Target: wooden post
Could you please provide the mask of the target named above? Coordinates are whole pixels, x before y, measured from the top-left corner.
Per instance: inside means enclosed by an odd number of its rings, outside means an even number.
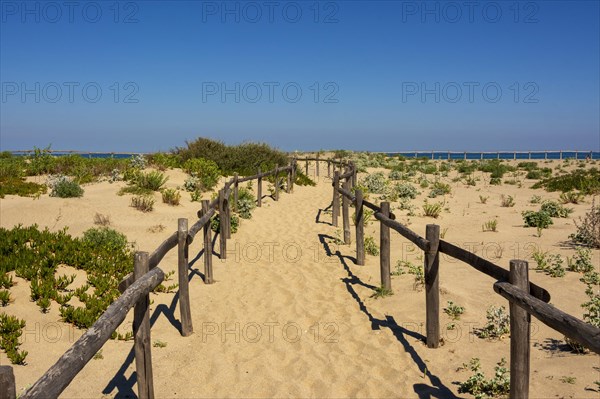
[[[134,333],[134,346],[138,392],[138,398],[154,398],[153,380],[151,350],[151,346],[149,310],[150,298],[147,294],[137,302],[134,308],[133,333]],[[134,260],[134,279],[137,280],[149,272],[149,254],[146,252],[136,252]]]
[[[210,221],[205,224],[203,228],[204,234],[204,270],[205,278],[204,280],[205,284],[211,284],[215,281],[213,280],[212,259],[212,251],[213,253],[212,244],[211,231]],[[209,211],[209,200],[202,200],[202,209],[204,215]]]
[[[292,162],[290,162],[290,168],[287,172],[287,178],[286,189],[286,193],[290,194],[291,190],[292,170],[292,166],[291,168]]]
[[[339,200],[338,186],[339,184],[339,171],[334,171],[333,188],[332,214],[332,222],[333,226],[337,227],[338,226],[338,222],[339,208],[340,207]]]
[[[181,323],[181,332],[182,336],[190,336],[193,332],[193,328],[191,316],[189,293],[188,266],[188,220],[185,218],[178,218],[178,272],[179,294],[179,299]]]
[[[509,301],[510,317],[510,398],[517,399],[527,399],[529,395],[530,353],[530,315],[525,310]],[[510,260],[510,268],[509,283],[526,292],[529,292],[528,266],[528,262],[521,260]]]
[[[220,259],[226,259],[227,256],[226,251],[226,242],[227,238],[226,225],[226,218],[224,208],[225,204],[224,195],[224,191],[222,188],[219,192],[219,225],[220,252]]]
[[[439,312],[439,225],[429,224],[426,227],[426,238],[429,242],[429,250],[425,252],[424,261],[424,271],[426,295],[426,321],[427,345],[430,349],[439,347],[440,337]]]
[[[257,207],[261,207],[262,203],[262,182],[261,169],[259,166],[258,170],[257,193]]]
[[[355,190],[355,212],[356,242],[356,253],[357,265],[365,265],[364,233],[364,224],[363,201],[363,194],[361,190]]]
[[[225,195],[227,192],[226,190],[224,193],[224,211],[225,218],[226,238],[229,239],[231,238],[231,210],[229,200],[229,195]]]
[[[356,165],[353,161],[352,164],[353,171],[352,178],[352,187],[355,187],[357,184],[357,170]]]
[[[305,162],[305,174],[308,176],[309,163],[308,158]]]
[[[238,173],[235,173],[234,176],[234,197],[233,202],[234,202],[233,206],[234,212],[237,212],[238,208],[237,209],[238,197]]]
[[[0,399],[16,399],[16,387],[14,374],[11,366],[0,366]]]
[[[276,165],[275,172],[275,189],[274,200],[277,201],[279,200],[279,170],[278,172],[279,165]]]
[[[316,164],[316,176],[318,179],[319,175],[319,154],[317,154],[316,159],[317,157]]]
[[[330,161],[327,161],[327,177],[330,178],[331,176],[331,165]]]
[[[351,244],[351,236],[350,225],[349,212],[350,200],[346,196],[342,196],[342,215],[343,221],[344,239],[344,243],[347,245]],[[346,191],[350,191],[350,178],[346,178],[343,183],[343,187]]]
[[[292,168],[291,172],[292,176],[291,183],[291,187],[292,193],[294,189],[294,185],[296,178],[297,158],[293,158],[292,163]]]
[[[381,284],[385,289],[391,290],[391,282],[390,259],[390,228],[383,223],[380,223],[380,262]],[[382,215],[386,217],[390,216],[390,202],[381,202],[380,206]]]

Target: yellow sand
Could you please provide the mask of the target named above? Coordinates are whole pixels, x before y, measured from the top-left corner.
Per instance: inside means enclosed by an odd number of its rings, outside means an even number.
[[[459,395],[457,381],[465,381],[472,373],[457,368],[474,357],[480,358],[486,375],[491,376],[495,363],[509,356],[509,339],[490,341],[477,338],[471,331],[485,324],[485,310],[491,305],[507,305],[506,301],[492,290],[493,279],[443,255],[441,259],[441,307],[448,299],[467,308],[453,330],[445,330],[450,318],[442,314],[444,346],[429,350],[422,342],[424,331],[424,291],[415,290],[412,274],[392,278],[394,296],[378,299],[372,298],[373,288],[380,285],[379,258],[367,255],[367,265],[358,267],[353,261],[356,247],[333,244],[337,229],[329,224],[332,216],[324,211],[331,203],[331,181],[322,176],[316,187],[296,187],[292,195],[282,193],[278,203],[266,197],[262,208],[256,209],[251,220],[243,220],[239,231],[228,243],[229,253],[226,262],[214,257],[215,285],[205,285],[198,273],[203,273],[203,257],[193,261],[190,273],[191,308],[195,333],[189,337],[180,337],[178,301],[174,293],[152,294],[152,341],[163,341],[167,347],[153,347],[152,357],[156,397],[451,397]],[[554,220],[554,225],[537,238],[535,228],[523,229],[521,211],[540,207],[528,203],[532,194],[555,199],[558,194],[528,188],[534,182],[525,180],[522,189],[512,185],[489,186],[483,177],[474,188],[461,182],[451,183],[453,192],[445,198],[446,211],[436,220],[421,216],[426,189],[413,202],[417,216],[408,217],[395,206],[399,220],[423,236],[426,223],[439,223],[447,241],[466,247],[506,268],[511,258],[529,259],[535,247],[570,257],[575,253],[566,241],[575,228],[573,220],[590,208],[591,198],[576,206],[571,218]],[[67,226],[74,236],[93,226],[95,212],[110,216],[112,227],[126,234],[139,250],[152,251],[177,227],[177,217],[187,217],[193,224],[199,206],[184,192],[181,206],[173,207],[161,203],[158,193],[154,212],[144,214],[128,206],[131,197],[115,195],[123,183],[99,183],[86,186],[82,199],[8,197],[0,201],[1,226],[9,228],[17,224],[35,224],[57,230]],[[597,354],[577,355],[561,349],[563,337],[534,319],[531,355],[531,397],[599,397],[593,382],[599,379]],[[16,277],[17,285],[11,289],[15,302],[0,310],[23,318],[28,322],[21,349],[28,351],[27,366],[14,366],[18,392],[35,382],[83,332],[61,321],[56,303],[46,315],[29,299],[29,283]],[[136,391],[132,341],[110,341],[102,348],[102,359],[92,359],[64,393],[64,398],[133,396]],[[568,272],[564,278],[552,278],[531,269],[529,278],[550,291],[553,305],[581,318],[586,298],[579,274]],[[418,251],[397,234],[392,232],[392,267],[399,258],[422,264]],[[180,171],[168,171],[170,188],[182,185],[186,176]],[[159,266],[168,272],[176,269],[176,251],[169,253]],[[515,196],[516,206],[509,208],[500,207],[500,194]],[[482,232],[483,222],[498,218],[498,232]],[[379,242],[379,227],[375,220],[365,230]],[[190,261],[201,251],[201,239],[196,239],[190,249]],[[131,331],[131,313],[118,332]],[[577,377],[573,384],[560,381],[564,377]],[[480,204],[479,195],[490,196],[486,204]],[[599,252],[594,249],[593,260],[598,266]],[[2,351],[0,364],[10,364]],[[74,286],[86,279],[80,272]],[[167,284],[176,283],[176,274]]]

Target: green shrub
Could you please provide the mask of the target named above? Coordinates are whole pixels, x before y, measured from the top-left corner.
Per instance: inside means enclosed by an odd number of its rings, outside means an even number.
[[[248,219],[252,218],[252,212],[256,207],[256,199],[253,193],[249,189],[241,187],[238,192],[237,212],[241,218]]]
[[[21,178],[9,178],[1,179],[0,177],[0,198],[4,198],[6,194],[7,195],[17,195],[23,197],[36,197],[42,194],[46,194],[47,189],[46,185],[42,185],[32,182],[28,182]]]
[[[585,195],[600,193],[600,171],[594,167],[588,170],[576,170],[560,176],[551,177],[540,181],[535,184],[532,188],[544,188],[548,191],[557,191],[566,192],[578,190]]]
[[[440,195],[443,195],[451,193],[451,189],[450,185],[440,182],[435,182],[432,187],[432,189],[429,194],[429,198],[434,198]]]
[[[594,272],[594,266],[592,263],[592,251],[588,248],[578,247],[574,256],[568,260],[568,269],[574,272],[585,273]]]
[[[376,299],[385,297],[393,295],[393,291],[383,286],[380,286],[375,288],[374,293],[371,297]]]
[[[205,138],[199,138],[191,142],[186,142],[186,148],[177,148],[175,153],[180,156],[183,161],[194,158],[201,158],[215,162],[223,174],[230,176],[236,172],[241,176],[248,176],[256,174],[259,167],[264,171],[271,170],[277,165],[282,166],[289,163],[288,157],[282,152],[262,143],[245,143],[233,146],[228,146],[221,142]]]
[[[82,197],[84,192],[83,188],[79,184],[65,176],[60,175],[60,176],[50,178],[48,185],[51,189],[50,197],[69,198],[73,198]]]
[[[160,191],[160,190],[168,180],[168,177],[164,176],[164,174],[158,171],[152,171],[147,173],[143,172],[136,172],[130,182],[138,188],[143,190]]]
[[[404,172],[401,170],[394,169],[396,170],[392,170],[388,175],[388,178],[391,180],[404,180]]]
[[[382,172],[377,172],[368,175],[364,177],[361,181],[361,185],[367,188],[370,193],[379,194],[385,194],[388,187],[388,181],[385,176]]]
[[[121,250],[126,250],[127,246],[127,239],[125,235],[113,229],[106,227],[100,228],[90,228],[83,233],[82,242],[88,247],[95,248],[95,249],[99,248]]]
[[[579,221],[575,221],[575,224],[577,231],[569,236],[570,239],[576,243],[595,248],[600,248],[600,206],[596,206],[594,199],[591,208],[586,214],[584,218],[579,217]]]
[[[501,178],[497,177],[492,177],[490,180],[489,184],[492,185],[501,185],[502,183],[502,182]]]
[[[73,238],[66,233],[66,229],[56,232],[51,232],[47,229],[40,231],[35,225],[30,227],[17,226],[10,230],[0,228],[0,264],[19,277],[30,281],[31,297],[43,310],[50,307],[50,301],[56,301],[60,306],[60,313],[64,320],[79,327],[89,328],[96,320],[119,295],[118,284],[133,268],[133,255],[120,234],[101,229],[93,229],[80,238]],[[73,276],[55,276],[57,265],[68,265],[87,272],[87,284],[73,290],[66,291],[67,287],[73,280]],[[69,301],[73,296],[78,298],[81,306],[70,305]]]
[[[0,306],[2,306],[3,307],[8,305],[10,301],[11,297],[10,291],[8,290],[0,289]]]
[[[459,320],[461,315],[465,312],[465,308],[456,304],[455,304],[451,301],[447,301],[447,307],[443,309],[446,314],[453,320]]]
[[[230,222],[231,228],[231,233],[233,234],[237,232],[239,227],[240,221],[238,216],[234,214],[231,214],[231,218]],[[217,232],[221,231],[220,230],[220,219],[219,214],[217,214],[212,217],[211,222],[211,227],[212,231]]]
[[[298,185],[299,186],[316,186],[316,183],[309,177],[302,172],[298,170],[296,172],[294,184]]]
[[[506,312],[506,308],[503,306],[500,307],[490,306],[486,312],[487,324],[481,329],[476,330],[476,335],[481,338],[497,339],[509,333],[510,321],[509,316]]]
[[[146,158],[150,164],[160,170],[171,169],[180,167],[182,163],[180,157],[176,154],[159,152],[147,155]]]
[[[183,164],[183,169],[188,173],[199,180],[199,186],[195,186],[205,191],[212,190],[217,184],[221,175],[219,168],[216,162],[201,158],[195,158],[193,159],[189,159]]]
[[[25,364],[25,359],[28,353],[25,351],[19,351],[18,348],[20,345],[19,338],[22,334],[22,331],[26,324],[25,320],[21,320],[14,316],[11,316],[4,313],[0,313],[0,349],[3,349],[12,364],[17,364],[21,365]]]
[[[147,196],[136,196],[131,198],[131,202],[130,206],[135,208],[145,213],[148,212],[152,212],[155,201],[153,197]]]
[[[522,214],[524,222],[524,227],[535,227],[543,229],[548,227],[553,224],[552,219],[548,213],[543,211],[523,211]]]
[[[550,255],[546,252],[538,251],[532,252],[532,256],[537,263],[536,270],[541,271],[547,274],[552,277],[563,277],[565,274],[565,270],[563,266],[563,260],[561,256],[557,254]]]
[[[566,218],[574,210],[566,208],[555,201],[548,200],[543,202],[540,211],[547,213],[551,217],[555,217]]]
[[[162,198],[163,203],[170,204],[168,205],[176,206],[180,204],[181,195],[179,191],[175,189],[164,189],[161,191],[162,197]]]
[[[496,365],[493,379],[488,380],[485,375],[481,370],[480,359],[474,358],[467,364],[463,364],[463,369],[468,369],[475,373],[464,382],[459,384],[459,393],[467,393],[472,395],[477,399],[482,399],[490,397],[505,397],[509,394],[510,388],[510,376],[509,372],[506,368],[506,362],[503,357]]]

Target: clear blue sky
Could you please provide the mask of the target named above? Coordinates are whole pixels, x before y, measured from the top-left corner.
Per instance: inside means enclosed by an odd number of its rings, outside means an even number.
[[[598,1],[460,1],[456,2],[370,1],[279,1],[275,2],[167,1],[26,2],[1,0],[0,57],[0,149],[28,149],[34,146],[95,151],[144,151],[167,150],[201,135],[229,142],[264,141],[285,150],[311,150],[341,148],[376,151],[428,150],[542,150],[563,149],[600,150],[600,9]]]

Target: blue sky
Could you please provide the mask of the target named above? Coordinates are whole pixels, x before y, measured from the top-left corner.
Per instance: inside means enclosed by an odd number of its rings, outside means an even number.
[[[599,1],[367,1],[86,1],[60,2],[0,0],[0,149],[5,150],[28,149],[34,146],[93,151],[146,151],[167,150],[202,135],[232,143],[263,140],[284,150],[311,150],[341,148],[375,151],[436,150],[474,151],[575,149],[600,151],[600,10]]]

